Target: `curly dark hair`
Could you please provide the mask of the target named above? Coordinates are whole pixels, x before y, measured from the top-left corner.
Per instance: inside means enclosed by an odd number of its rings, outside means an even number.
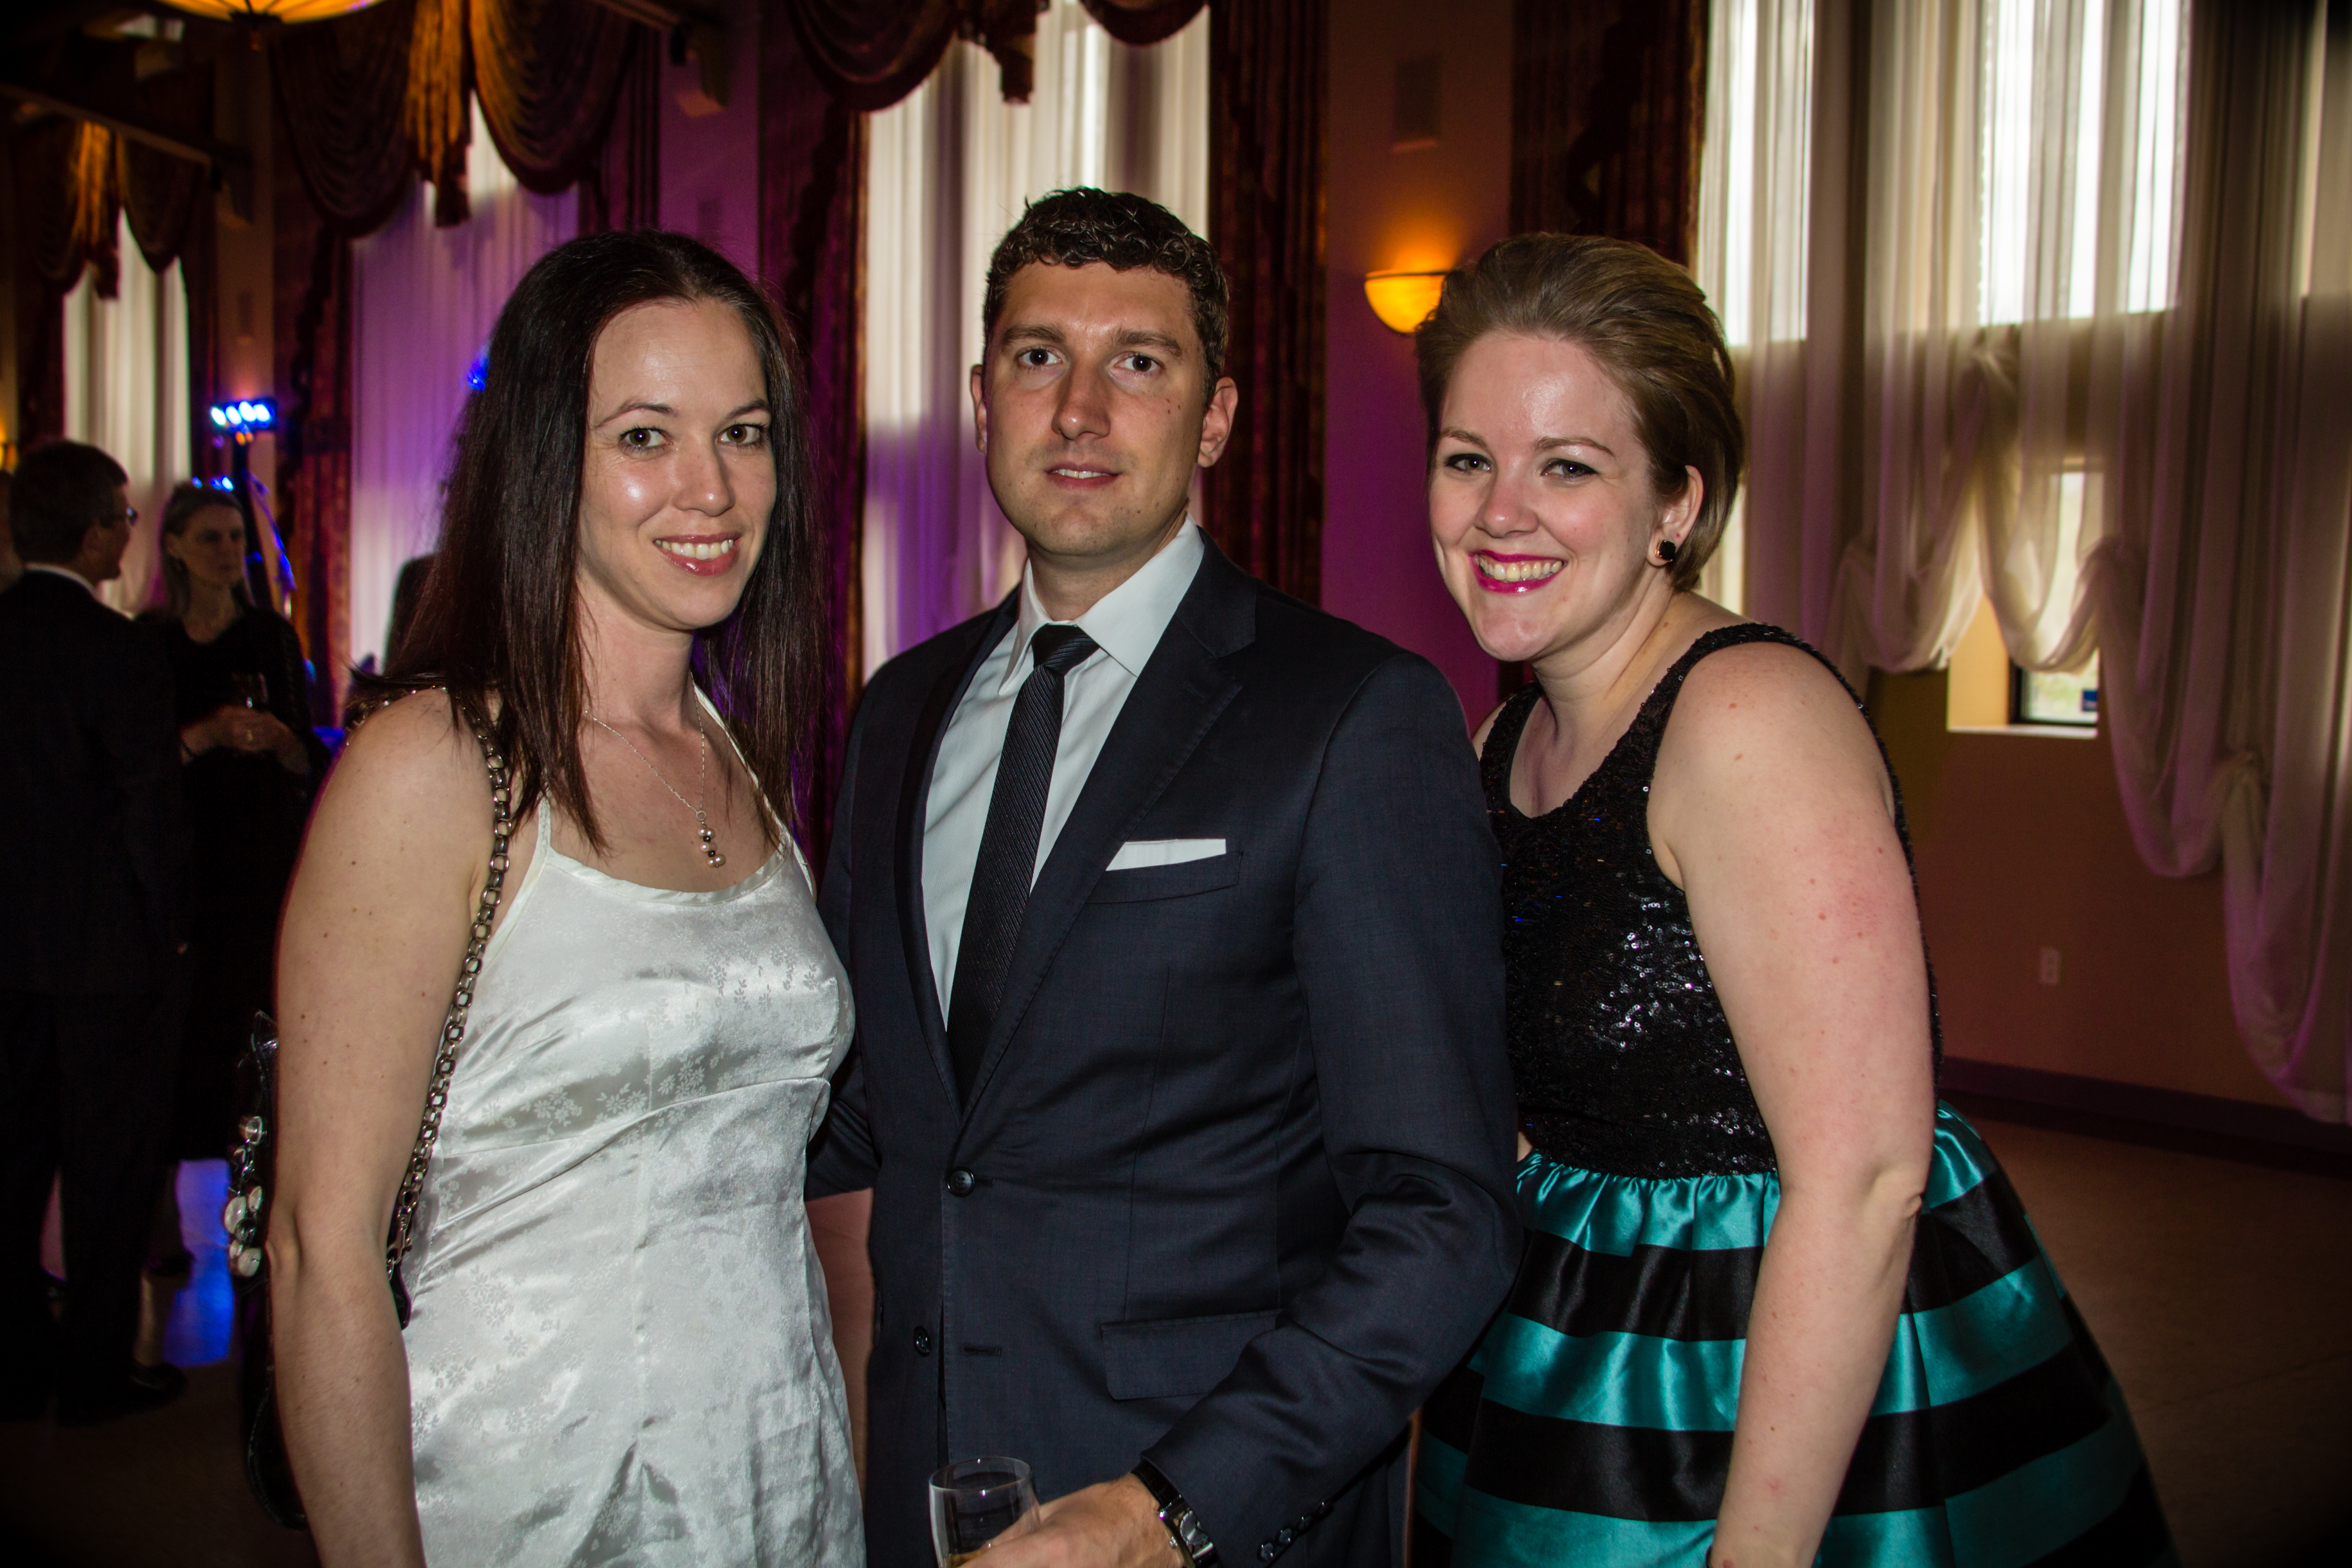
[[[1166,208],[1139,195],[1079,187],[1053,192],[1029,204],[1018,222],[1003,237],[991,259],[983,304],[983,342],[992,339],[1011,278],[1030,263],[1078,267],[1099,262],[1121,271],[1147,267],[1185,283],[1206,366],[1205,386],[1213,387],[1223,371],[1228,346],[1229,287],[1213,247]]]

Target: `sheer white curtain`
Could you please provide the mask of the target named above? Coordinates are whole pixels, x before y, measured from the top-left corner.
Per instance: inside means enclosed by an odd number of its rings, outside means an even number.
[[[1717,311],[1735,363],[1738,394],[1752,456],[1748,478],[1700,590],[1737,611],[1749,608],[1748,520],[1759,510],[1774,520],[1801,517],[1805,510],[1804,424],[1812,131],[1814,6],[1811,0],[1717,0],[1712,5],[1696,276]],[[1778,582],[1758,584],[1756,615],[1795,624],[1801,616],[1772,590]]]
[[[2352,1073],[2352,9],[2339,0],[2257,5],[2174,0],[1717,0],[1700,271],[1738,343],[1752,437],[1745,595],[1748,613],[1797,627],[1854,674],[1943,663],[1981,594],[1992,601],[2011,658],[2032,668],[2071,668],[2099,647],[2102,697],[2126,812],[2145,863],[2168,876],[2221,868],[2233,1007],[2248,1051],[2282,1091],[2314,1118],[2346,1121]],[[1811,96],[1810,113],[1782,111],[1780,92]]]
[[[980,317],[988,257],[1027,201],[1055,189],[1084,184],[1134,191],[1163,204],[1199,233],[1207,226],[1207,13],[1163,43],[1139,50],[1116,43],[1072,0],[1055,0],[1037,18],[1035,91],[1026,106],[1002,102],[994,63],[977,47],[958,41],[922,88],[869,121],[865,284],[866,415],[868,453],[862,552],[861,609],[865,670],[994,602],[1018,579],[1021,542],[995,507],[974,442],[967,376],[982,353]]]
[[[2082,461],[2094,334],[2169,302],[2184,84],[2183,0],[1721,0],[1713,12],[1698,277],[1722,312],[1739,367],[1752,446],[1743,566],[1748,610],[1801,629],[1857,678],[1868,666],[1905,670],[1943,664],[1983,595],[1991,597],[2014,658],[2028,668],[2072,668],[2092,651],[2086,566],[2105,530],[2098,478]]]
[[[541,197],[521,188],[499,157],[477,105],[466,174],[472,214],[464,225],[440,229],[432,225],[430,187],[420,184],[387,226],[354,245],[350,582],[352,658],[382,658],[393,593],[401,564],[435,548],[454,430],[469,392],[467,377],[513,285],[541,256],[575,233],[577,202],[571,193]]]
[[[2184,876],[2221,866],[2234,1014],[2251,1055],[2282,1092],[2315,1119],[2352,1121],[2352,26],[2342,3],[2194,9],[2179,277],[2171,310],[2126,315],[2093,336],[2084,465],[2098,480],[2100,542],[2090,568],[2102,647],[2102,710],[2113,731],[2126,807],[2141,856],[2158,872]]]
[[[88,270],[64,302],[65,436],[102,448],[121,464],[127,474],[126,497],[141,514],[118,579],[100,587],[100,598],[119,611],[132,615],[161,599],[160,515],[171,487],[192,474],[185,289],[177,262],[158,275],[144,263],[124,223],[116,235],[121,262],[117,299],[100,299]]]

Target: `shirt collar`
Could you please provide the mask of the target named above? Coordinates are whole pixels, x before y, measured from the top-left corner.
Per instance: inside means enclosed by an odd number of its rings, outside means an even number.
[[[78,573],[65,565],[48,563],[24,563],[25,573],[45,573],[63,578],[80,588],[94,599],[98,598],[96,587]]]
[[[1188,516],[1175,536],[1135,574],[1070,624],[1076,625],[1131,677],[1139,677],[1196,574],[1205,547],[1199,525]],[[998,693],[1009,694],[1025,679],[1032,666],[1026,651],[1036,630],[1053,622],[1035,595],[1031,573],[1024,566],[1013,650]]]

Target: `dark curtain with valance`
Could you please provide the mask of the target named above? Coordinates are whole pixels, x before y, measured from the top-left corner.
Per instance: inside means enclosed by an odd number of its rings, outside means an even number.
[[[103,292],[113,294],[116,266],[112,163],[84,156],[84,142],[111,137],[104,129],[62,117],[48,117],[12,130],[9,138],[15,200],[16,323],[19,364],[20,447],[26,448],[64,434],[63,300],[89,265],[98,264]],[[110,177],[89,189],[79,175],[103,166]],[[102,248],[91,243],[96,233],[105,236]]]
[[[88,268],[95,269],[93,287],[101,298],[114,298],[120,284],[118,218],[125,221],[142,260],[157,273],[182,263],[188,319],[192,449],[202,458],[211,448],[205,410],[211,402],[216,323],[210,169],[205,165],[122,137],[96,123],[52,114],[14,130],[9,136],[18,254],[16,297],[22,441],[26,447],[64,434],[63,302]],[[213,123],[213,74],[208,65],[165,70],[137,81],[126,58],[116,61],[133,104],[153,123],[208,140]],[[108,47],[92,40],[81,47],[102,59]]]
[[[822,522],[825,554],[827,643],[845,656],[819,721],[815,752],[796,787],[795,823],[805,849],[820,861],[831,830],[832,786],[839,775],[847,717],[856,700],[856,662],[848,654],[859,646],[858,592],[866,455],[863,411],[861,244],[865,187],[865,117],[834,93],[798,31],[772,7],[761,34],[760,245],[761,280],[781,307],[799,349],[805,377],[808,430],[815,488],[813,513]]]
[[[1118,41],[1134,47],[1146,47],[1162,41],[1186,26],[1200,11],[1206,0],[1083,0],[1088,14]]]
[[[1010,101],[1026,101],[1034,89],[1034,37],[1042,0],[771,0],[770,16],[781,12],[794,30],[810,74],[838,101],[850,110],[868,112],[887,108],[907,96],[931,73],[951,40],[960,36],[980,43],[998,63],[1002,93]]]
[[[436,224],[462,224],[469,213],[464,174],[476,100],[500,157],[525,187],[546,195],[581,184],[584,229],[611,226],[614,186],[620,186],[625,223],[656,221],[658,58],[655,31],[590,0],[388,0],[363,12],[272,33],[268,44],[277,116],[276,264],[281,279],[303,280],[299,294],[279,288],[279,514],[299,581],[297,620],[315,660],[341,660],[349,646],[347,570],[350,469],[351,243],[388,223],[416,176],[433,184]],[[636,93],[622,123],[632,138],[614,170],[608,145],[626,82]]]
[[[1513,233],[1556,232],[1600,235],[1636,240],[1686,267],[1693,258],[1708,18],[1708,0],[1593,0],[1570,6],[1545,0],[1517,0],[1514,9],[1513,124],[1510,223]]]
[[[189,384],[190,454],[198,474],[218,471],[208,413],[217,386],[218,293],[212,172],[206,166],[118,136],[118,177],[123,219],[144,262],[159,274],[177,260],[184,289]],[[215,79],[210,68],[190,68],[159,73],[141,85],[144,109],[156,120],[199,138],[208,135],[214,123]]]
[[[1208,474],[1208,527],[1246,569],[1311,602],[1318,596],[1323,507],[1324,121],[1327,0],[1214,0],[1212,20],[1212,234],[1234,284],[1230,371],[1241,387],[1239,426],[1223,461]],[[761,269],[790,319],[809,368],[812,437],[820,476],[821,513],[832,521],[833,637],[844,650],[857,644],[856,589],[864,485],[858,239],[864,191],[863,113],[887,108],[922,83],[958,35],[981,42],[997,61],[1007,99],[1027,98],[1039,0],[767,0],[761,35]],[[1090,14],[1121,42],[1144,47],[1170,37],[1198,16],[1204,0],[1086,0]],[[822,844],[831,804],[820,795],[803,803],[811,840]],[[835,748],[854,693],[845,680],[839,710],[826,716],[826,746]],[[838,767],[832,750],[814,773],[829,783]]]
[[[274,97],[289,135],[279,142],[300,176],[298,193],[320,218],[347,237],[371,233],[391,218],[415,163],[404,110],[409,90],[410,45],[417,25],[417,0],[387,0],[373,8],[321,24],[281,29],[270,37],[269,52]]]
[[[1227,269],[1233,293],[1228,371],[1240,391],[1236,429],[1223,458],[1207,475],[1207,528],[1228,554],[1254,574],[1308,603],[1318,602],[1324,495],[1326,68],[1329,0],[1206,0],[1211,15],[1211,239]],[[1192,22],[1203,0],[1084,0],[1088,13],[1119,41],[1139,47],[1160,42]]]
[[[412,173],[436,185],[436,223],[453,226],[467,216],[463,165],[470,138],[469,103],[477,99],[501,159],[527,189],[551,195],[577,183],[604,150],[625,69],[650,29],[590,0],[387,0],[371,9],[320,24],[282,29],[271,37],[272,76],[305,195],[320,216],[346,237],[362,237],[388,222]]]
[[[348,562],[350,500],[351,237],[306,198],[307,181],[289,143],[293,138],[286,116],[274,124],[272,267],[279,282],[273,294],[273,383],[280,397],[273,509],[296,580],[292,618],[320,679],[313,685],[314,721],[330,726],[341,722],[332,707],[336,682],[326,674],[346,658],[349,646]]]
[[[524,187],[545,195],[572,187],[604,145],[634,37],[647,29],[613,11],[578,0],[474,0],[468,12],[474,90],[499,155]]]
[[[1324,512],[1326,73],[1328,0],[1211,0],[1211,238],[1228,271],[1232,288],[1232,331],[1227,367],[1240,392],[1236,427],[1223,457],[1207,474],[1208,527],[1224,551],[1247,570],[1309,604],[1319,601],[1320,537]]]
[[[588,161],[580,180],[578,229],[583,234],[659,226],[659,184],[661,38],[652,28],[633,29],[600,153]]]

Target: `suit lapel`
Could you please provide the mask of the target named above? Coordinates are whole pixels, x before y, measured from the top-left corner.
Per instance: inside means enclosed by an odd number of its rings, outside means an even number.
[[[922,864],[928,799],[939,752],[949,722],[975,674],[1015,616],[1017,591],[982,621],[975,641],[960,658],[950,658],[928,694],[911,732],[899,794],[894,847],[895,888],[901,934],[915,1008],[943,1089],[952,1104],[960,1098],[929,945]]]
[[[1202,563],[1192,584],[1129,695],[1033,889],[986,1049],[966,1110],[966,1123],[983,1099],[1014,1031],[1095,884],[1135,823],[1163,793],[1241,686],[1218,661],[1254,637],[1255,585],[1206,541]]]

